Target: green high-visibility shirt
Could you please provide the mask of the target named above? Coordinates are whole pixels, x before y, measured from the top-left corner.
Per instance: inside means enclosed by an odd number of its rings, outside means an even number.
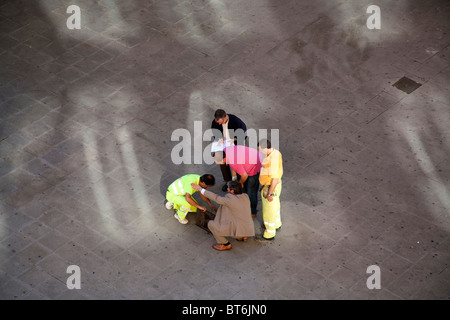
[[[191,195],[197,191],[191,187],[191,183],[199,184],[200,180],[200,175],[193,174],[189,174],[183,176],[176,180],[169,186],[168,190],[176,195],[184,195],[187,193],[191,194]]]

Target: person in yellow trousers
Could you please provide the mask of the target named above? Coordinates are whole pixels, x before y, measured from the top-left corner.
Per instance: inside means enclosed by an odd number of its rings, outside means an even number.
[[[186,215],[190,212],[197,212],[197,208],[203,211],[207,211],[206,207],[200,206],[192,196],[197,190],[193,189],[190,184],[194,183],[200,185],[202,188],[207,189],[215,184],[215,179],[213,175],[207,174],[201,176],[194,174],[189,174],[181,177],[173,182],[168,188],[166,195],[166,199],[167,201],[165,205],[168,210],[175,209],[176,211],[174,217],[182,224],[187,224],[188,222]],[[200,196],[209,206],[214,212],[218,209],[204,195],[200,194]]]
[[[276,230],[282,226],[280,211],[280,196],[282,188],[282,184],[281,180],[283,173],[282,156],[279,150],[273,149],[270,140],[265,139],[258,142],[258,149],[265,157],[262,162],[259,180],[261,185],[261,195],[262,203],[263,219],[265,230],[261,240],[266,241],[273,241],[276,235]]]

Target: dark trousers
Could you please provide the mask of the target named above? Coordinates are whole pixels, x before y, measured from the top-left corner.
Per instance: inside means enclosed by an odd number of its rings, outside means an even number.
[[[248,177],[244,184],[243,192],[247,194],[249,194],[248,195],[250,199],[252,216],[257,214],[258,192],[259,190],[259,173],[255,174],[257,175],[252,176],[248,176]]]
[[[223,178],[225,182],[231,181],[232,179],[231,169],[230,169],[229,165],[223,164],[219,166],[222,173]]]

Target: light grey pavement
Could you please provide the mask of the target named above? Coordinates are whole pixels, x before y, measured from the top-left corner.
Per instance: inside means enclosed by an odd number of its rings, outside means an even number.
[[[190,0],[184,1],[48,0],[34,1],[0,0],[0,299],[450,299],[450,1],[324,0]],[[232,240],[233,250],[221,253],[212,249],[213,237],[192,223],[180,225],[164,207],[164,191],[173,180],[186,173],[213,173],[219,182],[212,190],[221,193],[222,178],[217,166],[204,164],[175,165],[170,158],[177,141],[171,141],[172,131],[184,127],[194,134],[194,121],[202,121],[203,130],[207,129],[218,106],[241,117],[251,129],[280,129],[280,149],[284,158],[282,213],[283,227],[272,244],[262,244],[251,238],[246,244]],[[81,30],[68,30],[66,8],[73,3],[81,8]],[[381,7],[381,29],[369,30],[365,23],[371,14],[365,12],[371,3]],[[69,290],[66,285],[70,264],[81,268],[81,290]],[[368,266],[380,266],[381,289],[367,289]],[[423,85],[408,95],[392,85],[405,76]],[[261,235],[261,211],[254,226]]]

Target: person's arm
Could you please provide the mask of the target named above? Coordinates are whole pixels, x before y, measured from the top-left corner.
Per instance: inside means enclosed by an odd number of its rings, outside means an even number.
[[[235,172],[240,175],[240,180],[239,182],[242,186],[243,187],[245,182],[248,178],[248,174],[245,169],[244,166],[244,165],[238,163],[238,164],[233,165]],[[231,165],[230,166],[231,168]]]
[[[247,128],[245,124],[241,119],[234,115],[229,115],[230,117],[229,124],[228,128],[233,130],[234,133],[232,138],[235,142],[235,146],[237,144],[245,145],[244,140],[245,142]],[[242,132],[239,131],[242,130]]]
[[[249,176],[245,170],[243,165],[239,163],[234,163],[238,161],[234,156],[234,154],[233,153],[234,161],[236,161],[229,165],[232,173],[233,181],[237,181],[237,174],[239,174],[240,178],[239,184],[240,182],[243,187],[243,185]]]
[[[268,191],[268,194],[273,194],[277,185],[279,182],[281,178],[280,173],[281,173],[280,169],[281,165],[281,156],[278,152],[279,151],[271,151],[273,152],[277,152],[277,154],[276,154],[272,157],[271,158],[269,169],[269,175],[273,177],[272,178],[271,184]],[[268,199],[270,203],[273,199],[274,198],[268,196],[267,199]],[[280,195],[275,195],[278,196]]]
[[[243,130],[244,132],[244,134],[247,130],[246,124],[240,118],[236,116],[235,115],[233,119],[233,123],[232,125],[234,130],[240,129],[239,128]]]
[[[243,187],[245,182],[248,178],[248,176],[247,172],[244,171],[240,176],[241,176],[239,183],[240,182],[242,186]]]
[[[245,133],[247,132],[247,128],[245,123],[241,120],[241,127]]]
[[[213,204],[211,202],[208,198],[201,193],[200,194],[201,199],[207,203],[211,209],[211,210],[216,211],[217,211],[217,207]]]
[[[195,202],[192,198],[192,196],[188,193],[186,193],[185,196],[186,201],[191,205],[203,211],[206,211],[206,208],[202,206],[201,206]]]
[[[273,196],[268,196],[271,194],[273,194],[276,187],[279,182],[279,178],[275,178],[273,179],[272,180],[272,181],[268,191],[268,195],[266,199],[270,202],[273,200]]]
[[[199,185],[192,183],[191,185],[194,190],[200,191],[200,195],[202,195],[222,205],[227,205],[229,201],[230,200],[226,197],[222,197],[214,193],[200,187]]]

